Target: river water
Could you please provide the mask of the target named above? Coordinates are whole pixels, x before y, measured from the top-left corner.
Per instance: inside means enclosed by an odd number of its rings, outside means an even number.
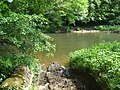
[[[47,34],[50,36],[53,38],[54,38],[54,39],[53,43],[56,44],[56,53],[55,51],[54,56],[46,57],[45,56],[40,54],[41,53],[37,53],[37,55],[36,56],[41,59],[42,59],[42,64],[46,66],[47,66],[52,63],[55,62],[60,64],[66,66],[68,65],[69,57],[69,53],[74,51],[77,50],[84,48],[87,48],[95,44],[99,43],[103,41],[109,42],[110,41],[120,41],[120,34],[110,33],[100,32],[96,32],[98,33],[74,33],[58,34]]]

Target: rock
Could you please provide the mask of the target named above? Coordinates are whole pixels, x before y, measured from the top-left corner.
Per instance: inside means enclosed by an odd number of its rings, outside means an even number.
[[[116,31],[112,31],[112,33],[118,33],[119,35],[120,31],[120,30],[114,30]]]
[[[61,68],[66,69],[64,66],[61,66]]]
[[[63,73],[66,77],[70,77],[70,70],[71,69],[67,68],[63,70],[65,71]]]
[[[41,90],[45,90],[46,88],[46,87],[41,85],[37,87],[39,88],[37,89]]]
[[[38,90],[49,90],[48,87],[49,83],[44,84],[46,85],[42,85],[38,86]]]
[[[61,65],[55,63],[51,64],[48,68],[47,71],[52,73],[57,76],[67,76],[65,75],[69,76],[70,74],[69,73],[69,69],[67,69],[63,66],[59,66]]]
[[[46,78],[49,83],[53,83],[57,81],[59,78],[52,73],[51,72],[47,72],[46,77]]]
[[[49,85],[49,83],[46,83],[45,86],[47,89]]]
[[[38,76],[38,85],[43,85],[47,82],[45,78],[46,77],[46,73],[48,72],[41,70]]]
[[[31,71],[30,70],[27,65],[22,65],[18,67],[17,67],[11,76],[4,81],[0,86],[0,88],[9,87],[18,87],[16,88],[21,89],[22,87],[22,90],[29,90],[31,86],[32,82],[33,75]]]
[[[76,87],[72,86],[71,85],[70,90],[76,90]]]
[[[65,68],[65,67],[55,63],[51,64],[47,69],[47,73],[46,71],[42,71],[40,74],[40,80],[44,78],[47,82],[45,82],[47,83],[43,85],[47,87],[45,87],[46,89],[44,90],[77,90],[72,80],[70,78],[69,80],[70,74],[70,69],[69,68]]]
[[[41,79],[45,77],[46,73],[47,72],[42,70],[41,69],[39,78],[41,78]]]

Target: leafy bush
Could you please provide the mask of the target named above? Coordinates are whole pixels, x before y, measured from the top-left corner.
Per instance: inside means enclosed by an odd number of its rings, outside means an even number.
[[[107,21],[118,16],[119,16],[120,12],[119,1],[117,0],[88,0],[89,2],[88,12],[89,10],[88,14],[89,12],[88,16],[88,20],[89,19],[92,21]]]
[[[108,90],[119,90],[120,88],[120,42],[115,42],[109,43],[111,42],[105,43],[106,42],[102,43],[101,43],[90,48],[84,49],[79,50],[74,52],[70,54],[70,67],[73,69],[82,70],[80,71],[85,71],[94,77],[99,84],[100,84],[103,89],[103,90],[107,90],[106,89],[109,88]]]
[[[40,67],[38,60],[35,59],[34,54],[34,53],[39,51],[42,52],[44,51],[48,53],[50,50],[54,50],[54,45],[51,44],[52,38],[42,33],[41,32],[40,27],[37,26],[39,26],[38,23],[41,25],[46,21],[41,15],[30,15],[18,14],[11,12],[9,12],[6,16],[0,15],[0,46],[4,47],[10,54],[11,55],[0,56],[0,83],[7,77],[9,76],[16,67],[22,64],[27,64],[35,75],[38,71]],[[13,47],[16,50],[12,50]]]
[[[37,15],[41,14],[45,16],[49,21],[49,25],[48,23],[46,26],[48,29],[43,30],[43,32],[65,32],[69,31],[68,28],[65,28],[71,24],[75,24],[76,19],[78,21],[82,21],[84,22],[86,17],[87,17],[88,12],[87,7],[88,9],[88,0],[49,0],[51,1],[47,0],[48,1],[44,0],[34,0],[36,1],[30,0],[15,0],[14,2],[9,5],[12,12],[13,11],[19,13],[29,14],[29,15],[33,14],[37,14]]]
[[[64,32],[67,32],[68,29],[64,27],[70,26],[68,25],[73,24],[75,24],[76,21],[79,21],[84,22],[87,16],[88,12],[87,7],[88,9],[88,1],[86,0],[65,0],[67,1],[61,0],[63,1],[55,2],[53,6],[47,14],[48,17],[51,22],[50,26],[51,24],[52,26],[50,27],[54,27],[56,28],[52,28],[50,29],[55,29],[57,31],[56,29],[59,29]]]
[[[93,27],[97,30],[106,31],[112,31],[117,30],[115,31],[120,30],[120,25],[112,25],[114,26],[110,25],[99,25],[101,26],[97,26]]]
[[[37,15],[42,14],[45,18],[49,20],[49,22],[46,26],[42,25],[43,29],[42,28],[43,32],[63,32],[67,32],[71,31],[66,27],[72,26],[79,22],[84,24],[90,21],[95,21],[93,22],[100,21],[104,21],[108,22],[109,20],[114,19],[114,18],[119,16],[120,9],[119,5],[119,1],[117,0],[112,1],[110,0],[49,0],[51,1],[47,0],[15,0],[10,4],[8,5],[10,10],[17,13],[28,14],[30,15],[37,14]],[[115,23],[117,23],[116,21]],[[4,11],[5,13],[5,10]],[[118,21],[119,23],[119,20]]]
[[[49,41],[50,41],[53,39],[48,36],[40,32],[42,31],[38,28],[38,22],[42,24],[43,22],[44,24],[44,18],[40,15],[28,15],[18,14],[11,12],[10,12],[8,16],[5,17],[1,16],[0,17],[0,38],[2,42],[14,45],[15,46],[18,48],[19,48],[19,50],[23,52],[31,54],[30,53],[30,52],[41,51],[45,50],[49,52],[49,49],[54,47],[52,46],[54,45],[51,45]],[[6,41],[7,39],[7,43]]]
[[[114,19],[109,21],[109,24],[112,25],[120,25],[120,16],[119,16]]]
[[[9,9],[7,4],[4,2],[4,0],[3,0],[1,1],[0,2],[0,14],[6,14],[6,10],[7,12],[8,10]]]

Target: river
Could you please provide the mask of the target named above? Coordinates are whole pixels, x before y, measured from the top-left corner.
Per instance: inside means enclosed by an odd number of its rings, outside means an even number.
[[[45,67],[54,62],[58,63],[65,66],[68,66],[69,58],[69,53],[79,49],[86,48],[87,48],[95,44],[99,43],[103,41],[109,42],[110,41],[120,41],[120,34],[110,33],[100,32],[96,32],[98,33],[74,33],[58,34],[47,34],[50,36],[53,38],[54,38],[54,42],[52,43],[56,44],[56,53],[55,51],[54,56],[45,57],[44,54],[42,57],[40,53],[36,53],[38,54],[36,56],[41,59],[42,59],[42,62],[41,62]]]

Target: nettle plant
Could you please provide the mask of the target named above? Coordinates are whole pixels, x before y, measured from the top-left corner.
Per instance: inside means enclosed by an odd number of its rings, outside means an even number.
[[[120,88],[120,42],[114,42],[110,43],[110,42],[108,43],[101,43],[90,48],[84,49],[79,50],[74,52],[70,54],[70,66],[72,69],[76,69],[82,71],[84,71],[88,73],[93,76],[96,80],[101,86],[102,89],[105,90],[119,90]]]

